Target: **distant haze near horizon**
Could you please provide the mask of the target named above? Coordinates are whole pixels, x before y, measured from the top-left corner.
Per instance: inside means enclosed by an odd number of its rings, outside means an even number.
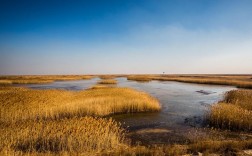
[[[74,1],[66,0],[1,0],[0,5],[0,75],[33,75],[72,74],[161,74],[165,71],[165,74],[252,74],[252,69],[252,0],[246,0],[152,0],[78,0]]]

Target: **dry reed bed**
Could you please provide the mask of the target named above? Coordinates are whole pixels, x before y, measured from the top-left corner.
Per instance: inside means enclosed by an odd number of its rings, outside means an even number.
[[[247,110],[235,105],[231,104],[224,103],[220,103],[211,107],[211,112],[209,116],[210,120],[210,124],[217,128],[233,130],[243,130],[252,131],[252,111]]]
[[[116,75],[100,75],[99,78],[104,79],[113,79],[117,77]]]
[[[227,103],[231,103],[235,105],[237,105],[243,108],[248,110],[252,110],[252,90],[233,90],[228,92],[227,92],[223,102]]]
[[[224,101],[220,102],[216,104],[210,108],[210,112],[208,116],[209,121],[212,126],[223,129],[236,130],[252,131],[252,95],[252,90],[232,90],[234,91],[227,92]]]
[[[232,79],[220,78],[214,78],[203,77],[199,78],[195,77],[174,77],[176,78],[170,77],[172,78],[166,77],[154,77],[153,80],[168,81],[175,81],[180,82],[193,83],[204,84],[221,85],[228,85],[235,86],[239,88],[252,88],[252,81],[248,80]]]
[[[92,89],[84,91],[75,92],[60,90],[35,90],[17,87],[0,87],[0,155],[56,155],[54,154],[77,155],[81,154],[88,155],[95,155],[105,153],[115,152],[119,150],[131,149],[125,137],[124,131],[119,124],[111,119],[92,117],[86,115],[99,116],[104,116],[115,113],[129,113],[134,112],[157,111],[161,108],[157,100],[142,92],[136,91],[132,89],[124,88],[112,88]]]
[[[146,93],[127,88],[110,88],[110,87],[99,89],[93,89],[76,92],[72,91],[56,90],[35,90],[24,88],[6,87],[2,87],[0,90],[0,122],[14,122],[22,120],[33,119],[58,119],[67,117],[68,118],[75,116],[81,117],[86,115],[99,116],[104,116],[112,114],[121,113],[145,112],[152,111],[160,111],[160,106],[158,101],[147,94]]]
[[[66,81],[75,80],[90,79],[94,77],[95,76],[87,75],[45,75],[43,76],[0,76],[0,85],[2,81],[3,82],[7,82],[11,84],[32,84],[47,83],[51,83],[55,81]]]
[[[117,80],[111,79],[104,79],[98,82],[100,84],[117,84]]]
[[[88,153],[97,153],[107,150],[105,151],[115,150],[122,147],[126,146],[124,132],[120,125],[111,119],[98,118],[90,117],[85,117],[81,118],[77,118],[54,120],[40,120],[35,122],[31,120],[3,126],[2,124],[0,127],[0,152],[4,153],[7,155],[21,155],[25,153],[43,154],[50,153],[62,153],[67,152],[67,155],[79,154]]]
[[[148,76],[140,75],[142,76],[137,76],[131,75],[133,76],[129,76],[128,75],[127,80],[132,80],[142,82],[148,82],[152,80],[152,78]]]

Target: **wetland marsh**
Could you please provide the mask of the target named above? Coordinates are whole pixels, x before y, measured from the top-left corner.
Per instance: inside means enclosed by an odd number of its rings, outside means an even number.
[[[155,155],[154,153],[177,155],[191,153],[196,151],[218,153],[223,153],[227,146],[241,150],[252,147],[250,128],[252,122],[250,117],[239,116],[238,121],[234,122],[226,110],[235,107],[233,111],[250,113],[251,103],[251,90],[236,92],[237,88],[234,86],[199,84],[170,81],[161,81],[157,80],[143,81],[138,81],[127,79],[126,77],[106,76],[100,77],[95,77],[83,80],[78,79],[74,80],[56,81],[49,83],[5,85],[1,87],[1,122],[3,134],[1,150],[3,152],[18,154],[29,154],[33,153],[38,154],[42,152],[46,154],[68,152],[68,154],[86,153],[93,155],[94,153],[105,154],[109,151],[116,155],[130,154]],[[219,100],[225,103],[235,103],[242,99],[246,99],[241,102],[244,109],[231,105],[218,104]],[[64,131],[58,126],[74,122],[76,125],[72,127],[66,126],[67,131]],[[71,132],[79,129],[86,131],[80,139],[77,132]],[[41,136],[37,131],[44,131],[44,126],[48,129],[52,129]],[[101,126],[107,122],[111,123],[105,132]],[[88,139],[89,134],[100,143],[96,144]],[[34,133],[34,137],[30,141],[25,139],[30,133]],[[81,122],[88,124],[90,129],[80,126]],[[219,111],[224,112],[221,114],[227,114],[225,118],[220,118]],[[96,129],[96,134],[87,133],[92,129]],[[66,138],[67,140],[58,137],[56,131],[61,133],[62,137]],[[69,140],[69,137],[75,137],[76,141]],[[36,130],[30,131],[31,127],[36,127]],[[214,147],[205,149],[204,145]],[[239,130],[243,130],[237,133],[231,130]],[[229,127],[224,124],[229,121]],[[47,133],[51,135],[51,137],[46,137]],[[226,128],[232,131],[221,130]],[[107,137],[114,134],[113,138]],[[106,142],[111,142],[108,147]],[[19,131],[14,131],[10,129],[16,129]],[[40,139],[45,139],[41,143]],[[82,138],[86,142],[81,142]],[[98,127],[92,124],[100,125]],[[125,146],[128,150],[126,153]],[[39,147],[35,146],[39,143]],[[19,141],[14,142],[9,140]]]
[[[117,121],[123,123],[123,127],[130,131],[134,135],[138,134],[138,131],[157,129],[161,129],[169,131],[169,134],[166,139],[150,135],[147,140],[143,138],[144,136],[139,135],[140,139],[147,144],[164,143],[179,143],[185,141],[186,139],[187,132],[196,128],[201,128],[204,124],[205,116],[211,105],[223,99],[225,92],[235,89],[237,87],[217,85],[197,84],[168,81],[160,81],[140,82],[128,80],[124,77],[116,78],[117,82],[117,87],[124,87],[131,88],[148,93],[150,95],[158,100],[161,106],[161,110],[158,112],[130,114],[120,114],[110,116]],[[36,89],[60,89],[76,91],[89,88],[96,82],[100,83],[99,77],[89,80],[63,81],[55,82],[49,84],[35,84],[23,85],[29,88]],[[172,134],[179,137],[174,139],[169,138]],[[108,84],[109,87],[114,85]]]

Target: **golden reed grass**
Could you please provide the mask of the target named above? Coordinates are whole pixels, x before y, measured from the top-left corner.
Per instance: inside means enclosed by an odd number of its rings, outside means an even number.
[[[186,77],[168,78],[164,78],[160,77],[162,78],[153,78],[153,80],[171,81],[183,82],[190,83],[206,84],[219,85],[228,85],[235,86],[241,88],[252,88],[252,81],[233,79],[217,78],[209,77],[202,78],[204,77],[199,78],[195,77]]]
[[[244,90],[234,90],[227,92],[225,98],[224,97],[224,102],[228,103],[232,103],[233,104],[241,107],[248,110],[252,110],[252,90],[246,90],[242,89]]]
[[[158,111],[160,108],[158,101],[145,93],[126,88],[113,88],[91,89],[77,92],[60,90],[35,90],[17,87],[0,87],[0,155],[53,155],[57,154],[62,155],[96,155],[100,153],[106,153],[115,152],[120,149],[131,149],[125,137],[124,131],[118,123],[111,119],[88,116],[105,116],[110,114],[152,111]]]
[[[210,120],[210,124],[217,128],[235,130],[246,130],[251,131],[252,129],[252,111],[247,110],[235,105],[231,104],[224,103],[220,103],[211,107],[211,112],[209,116]]]
[[[100,84],[117,84],[117,80],[111,79],[104,79],[98,82]]]
[[[99,116],[104,116],[112,114],[121,113],[146,112],[149,111],[160,111],[160,106],[158,101],[147,94],[146,93],[127,88],[113,88],[109,87],[100,89],[92,89],[81,91],[76,92],[72,91],[58,90],[34,90],[25,88],[11,87],[0,87],[0,122],[14,122],[22,120],[33,119],[35,118],[40,119],[46,118],[54,119],[65,118],[65,117],[69,118],[75,116],[81,117],[86,115]]]
[[[152,78],[148,76],[140,75],[136,76],[132,75],[131,76],[127,76],[127,80],[131,80],[143,82],[148,82],[152,80]]]
[[[0,150],[2,154],[7,155],[21,155],[24,153],[34,153],[34,155],[40,153],[44,154],[55,153],[62,153],[67,152],[67,155],[81,154],[86,153],[98,153],[107,150],[105,151],[115,150],[122,147],[126,146],[124,132],[120,125],[116,122],[111,119],[98,118],[90,117],[83,117],[81,118],[77,118],[54,120],[39,120],[35,122],[33,120],[29,120],[24,122],[20,122],[13,124],[1,125],[0,130]]]
[[[210,108],[210,112],[208,116],[209,121],[212,126],[223,129],[236,130],[252,131],[252,109],[251,111],[252,105],[252,90],[232,90],[234,91],[227,92],[227,93],[223,101],[219,103],[214,105]]]

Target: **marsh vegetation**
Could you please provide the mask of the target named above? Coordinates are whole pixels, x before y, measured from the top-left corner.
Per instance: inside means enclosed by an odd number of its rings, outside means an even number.
[[[115,150],[122,147],[126,145],[125,142],[124,132],[120,125],[111,119],[107,119],[91,117],[82,117],[80,118],[75,117],[71,118],[66,118],[51,120],[38,120],[32,119],[15,123],[1,124],[0,133],[1,133],[0,138],[0,151],[8,155],[35,154],[33,155],[42,154],[54,154],[52,153],[65,154],[63,153],[70,155],[80,153],[87,153],[92,154],[100,152],[106,150]]]
[[[0,84],[34,84],[47,83],[51,83],[55,81],[61,81],[89,79],[96,77],[98,77],[105,80],[108,79],[113,79],[117,77],[127,77],[128,80],[133,80],[137,81],[148,82],[152,80],[167,81],[174,81],[192,83],[206,84],[223,85],[230,85],[235,86],[241,88],[252,88],[252,82],[251,75],[168,75],[162,74],[164,75],[158,75],[153,74],[149,75],[49,75],[39,76],[33,75],[7,76],[0,76]]]
[[[77,92],[61,90],[35,90],[17,87],[0,87],[0,134],[0,149],[1,153],[6,155],[39,154],[47,154],[49,155],[54,153],[71,155],[81,153],[88,153],[92,155],[95,153],[117,150],[129,145],[125,139],[124,131],[120,124],[111,119],[100,117],[118,113],[129,113],[155,111],[159,111],[160,107],[159,102],[147,94],[142,92],[127,88],[112,88],[108,87],[102,88],[98,88]]]
[[[145,75],[141,76],[142,75],[138,76],[129,76],[128,75],[127,80],[131,80],[143,82],[148,82],[152,80],[153,79],[149,76],[143,76]]]
[[[223,129],[235,130],[252,131],[252,90],[234,90],[226,93],[224,100],[212,106],[209,115],[209,121],[212,126]]]
[[[102,79],[113,79],[119,76],[117,75],[100,75],[99,78]]]

